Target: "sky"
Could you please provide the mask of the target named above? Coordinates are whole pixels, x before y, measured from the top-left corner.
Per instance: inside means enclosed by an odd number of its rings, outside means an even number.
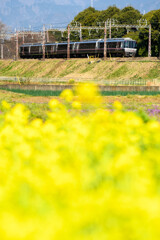
[[[38,28],[44,24],[53,24],[58,26],[62,26],[62,25],[66,26],[78,13],[91,5],[91,0],[0,0],[0,20],[12,29],[17,28],[26,28],[31,27]],[[98,10],[106,9],[110,6],[115,5],[120,8],[124,8],[126,6],[130,5],[136,8],[142,13],[146,13],[151,10],[160,9],[160,0],[141,0],[140,2],[136,0],[120,0],[122,1],[116,0],[93,0],[94,7]]]

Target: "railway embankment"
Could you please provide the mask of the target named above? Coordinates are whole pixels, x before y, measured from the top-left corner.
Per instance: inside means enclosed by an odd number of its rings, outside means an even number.
[[[138,79],[147,80],[151,80],[156,79],[160,80],[160,61],[156,58],[127,58],[129,59],[121,58],[117,58],[115,59],[109,58],[105,61],[98,59],[72,59],[68,60],[60,59],[46,59],[45,61],[32,59],[28,60],[21,60],[17,61],[9,60],[0,60],[0,76],[17,77],[23,77],[34,78],[32,77],[41,78],[49,78],[66,79],[70,79],[95,80],[121,80],[119,79],[127,80]]]

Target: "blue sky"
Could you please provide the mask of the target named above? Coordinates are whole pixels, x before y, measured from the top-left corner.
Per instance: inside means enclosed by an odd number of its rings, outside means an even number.
[[[77,13],[90,6],[92,0],[0,0],[0,20],[12,28],[27,27],[30,25],[36,27],[38,27],[43,24],[52,24],[63,23],[67,25],[74,17]],[[140,1],[134,0],[121,0],[123,1],[115,0],[116,1],[110,0],[93,0],[95,8],[99,10],[105,9],[109,6],[115,4],[117,7],[122,8],[126,6],[131,5],[139,10],[143,13],[152,10],[156,9],[160,9],[160,0],[144,0]]]

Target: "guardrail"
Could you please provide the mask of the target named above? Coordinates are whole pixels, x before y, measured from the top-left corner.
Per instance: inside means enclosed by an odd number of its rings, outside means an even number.
[[[27,84],[56,84],[68,84],[89,82],[93,83],[98,84],[109,86],[160,86],[160,79],[146,80],[142,79],[138,79],[122,80],[124,79],[118,80],[113,80],[95,79],[86,79],[79,78],[81,79],[59,78],[42,78],[36,77],[38,78],[24,77],[6,77],[0,76],[0,83],[2,84],[8,82],[14,83],[22,85]]]

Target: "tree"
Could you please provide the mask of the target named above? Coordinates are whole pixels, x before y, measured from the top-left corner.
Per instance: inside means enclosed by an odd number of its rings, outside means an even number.
[[[153,49],[153,53],[155,56],[159,56],[160,58],[160,9],[154,12],[152,18],[151,16],[150,22],[152,26],[152,33]]]
[[[137,21],[141,19],[142,18],[142,14],[137,10],[132,7],[124,7],[126,8],[122,9],[120,13],[115,16],[119,23],[122,24],[137,24]]]
[[[120,12],[120,9],[115,6],[111,6],[107,9],[102,11],[100,11],[99,16],[97,20],[98,22],[102,22],[105,21],[110,18],[114,18],[116,14],[117,16]]]
[[[72,25],[72,22],[80,22],[82,24],[87,25],[86,20],[87,17],[88,19],[88,16],[98,12],[100,11],[95,10],[95,8],[90,7],[86,9],[78,14],[71,23]]]

